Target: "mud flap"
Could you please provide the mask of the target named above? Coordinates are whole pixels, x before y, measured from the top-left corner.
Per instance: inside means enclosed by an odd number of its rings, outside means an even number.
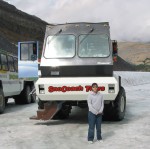
[[[62,108],[62,103],[63,105],[64,101],[62,102],[53,102],[49,103],[49,102],[44,104],[44,109],[39,109],[37,112],[37,116],[33,116],[29,118],[31,119],[38,120],[48,120],[52,119],[57,112]]]

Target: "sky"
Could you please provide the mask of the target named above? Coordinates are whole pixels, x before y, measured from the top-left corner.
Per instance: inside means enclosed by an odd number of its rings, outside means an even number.
[[[150,42],[150,0],[4,0],[15,6],[19,9],[29,14],[34,15],[51,24],[51,23],[82,22],[109,22],[110,26],[111,38],[120,41],[146,42]]]

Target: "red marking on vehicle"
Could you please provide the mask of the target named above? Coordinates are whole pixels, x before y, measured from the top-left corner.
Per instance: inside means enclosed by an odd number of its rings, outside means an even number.
[[[68,86],[56,87],[50,86],[49,85],[48,90],[50,93],[55,92],[63,92],[64,93],[70,91],[83,91],[84,89],[84,87],[80,85],[81,86]],[[90,86],[85,86],[86,93],[87,92],[92,91],[92,87]],[[99,86],[98,89],[98,91],[105,91],[105,87],[103,86]]]
[[[92,86],[85,86],[86,90],[86,92],[92,91]],[[105,87],[103,86],[99,86],[98,89],[98,91],[105,91]]]
[[[83,87],[82,86],[78,86],[74,87],[75,86],[70,87],[66,86],[58,87],[49,86],[48,91],[51,92],[62,92],[75,91],[83,91]]]

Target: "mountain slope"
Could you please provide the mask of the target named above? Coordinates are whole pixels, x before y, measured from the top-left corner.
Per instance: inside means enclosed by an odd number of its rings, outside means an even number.
[[[0,49],[12,52],[16,54],[17,54],[17,43],[20,41],[32,41],[36,40],[39,41],[40,46],[39,50],[42,50],[44,37],[46,26],[48,23],[36,17],[23,12],[19,10],[15,7],[12,5],[11,5],[4,1],[0,0],[0,21],[1,19],[0,28]],[[117,63],[114,63],[114,70],[134,70],[133,66],[126,62],[121,58],[119,57]]]
[[[40,41],[40,47],[42,47],[43,40],[45,32],[45,28],[48,23],[34,16],[29,15],[17,9],[12,5],[8,4],[8,3],[1,0],[0,1],[0,21],[1,19],[0,28],[0,34],[1,38],[5,38],[3,39],[4,41],[6,40],[15,45],[17,45],[18,41],[25,41],[36,40]],[[1,47],[1,43],[0,46],[0,48],[3,48],[5,47]],[[8,42],[4,43],[7,44],[7,43]]]
[[[124,60],[120,57],[118,55],[117,62],[114,62],[113,70],[116,71],[135,71],[136,69],[135,70],[135,65],[130,64]]]
[[[146,43],[134,42],[120,42],[118,43],[119,51],[119,56],[120,56],[125,60],[129,62],[137,65],[138,64],[142,64],[145,59],[150,58],[150,43]]]

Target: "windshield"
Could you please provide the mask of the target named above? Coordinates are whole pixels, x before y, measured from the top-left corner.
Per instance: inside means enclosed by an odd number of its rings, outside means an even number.
[[[44,56],[47,58],[72,58],[75,54],[75,36],[73,35],[59,35],[57,36],[48,36],[46,43],[46,47],[45,49]]]
[[[109,40],[107,35],[103,34],[99,35],[87,35],[89,36],[84,35],[80,35],[79,38],[79,48],[78,55],[81,57],[108,57],[110,55],[109,46]]]

